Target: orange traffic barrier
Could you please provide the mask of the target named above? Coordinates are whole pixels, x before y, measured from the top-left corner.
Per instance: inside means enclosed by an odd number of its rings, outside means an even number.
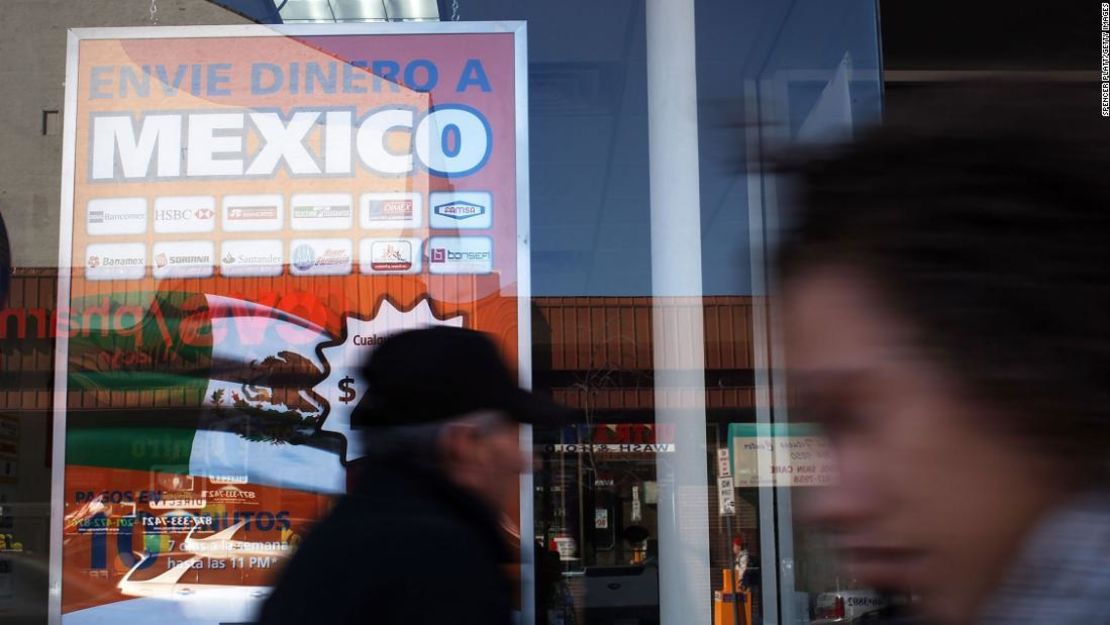
[[[734,580],[734,571],[730,568],[723,571],[722,589],[714,592],[714,625],[751,625],[752,621],[751,614],[751,596],[749,591],[743,590],[737,590]]]

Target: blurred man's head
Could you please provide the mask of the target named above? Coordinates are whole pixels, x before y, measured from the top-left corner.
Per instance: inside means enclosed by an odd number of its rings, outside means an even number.
[[[362,371],[369,388],[352,416],[352,425],[364,435],[368,459],[432,471],[475,495],[497,510],[509,510],[519,494],[518,476],[530,467],[519,439],[519,424],[555,425],[567,420],[568,412],[520,388],[489,336],[476,331],[450,327],[433,327],[401,332],[388,337],[373,353]]]
[[[838,485],[817,493],[809,503],[812,517],[829,529],[862,584],[922,593],[933,617],[945,622],[967,622],[1010,564],[1025,534],[1053,505],[1079,490],[1105,484],[1110,436],[1110,318],[1110,173],[1107,169],[1107,144],[1093,104],[1039,89],[998,87],[974,96],[959,90],[935,95],[856,142],[795,166],[802,207],[782,252],[783,310],[791,383],[800,400],[798,420],[811,419],[824,425],[841,472]]]

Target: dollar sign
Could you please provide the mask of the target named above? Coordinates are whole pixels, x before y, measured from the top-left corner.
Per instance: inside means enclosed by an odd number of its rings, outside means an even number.
[[[338,400],[348,405],[355,397],[357,392],[352,387],[354,380],[349,376],[342,379],[338,384],[339,388],[343,393]]]

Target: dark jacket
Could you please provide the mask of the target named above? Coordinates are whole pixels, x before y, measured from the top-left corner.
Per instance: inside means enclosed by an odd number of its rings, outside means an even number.
[[[316,524],[280,576],[272,595],[264,604],[258,621],[262,625],[313,624],[418,625],[508,625],[511,621],[511,589],[503,568],[508,554],[494,513],[473,497],[452,485],[445,479],[414,468],[373,465],[360,468],[359,486],[340,500],[332,513]]]

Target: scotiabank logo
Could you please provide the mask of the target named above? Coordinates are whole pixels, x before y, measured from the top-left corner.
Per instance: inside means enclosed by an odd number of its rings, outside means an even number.
[[[215,198],[210,196],[182,196],[178,197],[160,197],[155,200],[155,213],[154,229],[156,233],[175,233],[210,232],[214,229],[215,221]]]
[[[487,237],[432,237],[429,241],[429,251],[430,271],[435,274],[484,274],[491,273],[493,269],[493,257],[492,240]]]

